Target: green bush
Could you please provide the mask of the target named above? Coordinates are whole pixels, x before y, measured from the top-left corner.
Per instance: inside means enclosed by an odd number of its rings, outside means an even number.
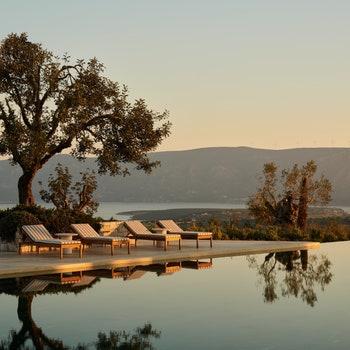
[[[314,223],[311,224],[308,229],[308,233],[310,240],[314,241],[327,242],[331,242],[349,240],[350,238],[350,230],[347,225],[341,224],[332,220],[328,222],[328,225],[324,226],[318,225]]]
[[[0,236],[2,241],[11,242],[15,241],[17,229],[23,225],[32,224],[37,224],[41,222],[37,217],[30,213],[25,211],[15,210],[12,211],[8,210],[6,212],[2,212],[0,216]]]
[[[73,232],[69,224],[76,223],[90,223],[96,230],[100,229],[99,221],[103,220],[100,218],[95,218],[91,215],[76,211],[70,210],[63,210],[49,209],[38,206],[26,207],[28,206],[17,206],[13,208],[0,211],[0,235],[1,239],[7,242],[13,242],[15,239],[17,230],[23,225],[37,224],[42,223],[51,233],[60,232]]]
[[[262,240],[272,240],[270,241],[280,240],[281,238],[281,231],[279,227],[277,226],[268,226],[262,231],[262,235],[260,235],[259,239]]]
[[[309,234],[304,232],[298,228],[294,228],[294,229],[285,230],[281,230],[279,234],[280,238],[280,239],[284,240],[295,241],[305,241],[310,239],[309,236]]]
[[[335,236],[337,241],[340,241],[349,240],[350,236],[349,227],[347,227],[344,225],[334,220],[331,220],[328,226],[328,230]]]
[[[247,240],[261,240],[276,241],[274,240],[303,241],[332,242],[339,241],[350,240],[350,224],[343,220],[341,223],[338,219],[329,218],[323,220],[321,224],[314,221],[310,221],[305,232],[297,228],[291,229],[286,229],[276,225],[260,225],[252,223],[248,225],[238,225],[229,221],[225,222],[214,218],[211,218],[206,226],[202,223],[197,223],[188,229],[192,230],[205,231],[212,231],[214,239]]]

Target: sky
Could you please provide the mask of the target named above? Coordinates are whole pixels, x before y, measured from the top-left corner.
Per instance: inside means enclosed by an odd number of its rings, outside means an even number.
[[[42,44],[44,48],[60,56],[67,53],[74,59],[79,58],[87,60],[95,57],[106,66],[104,75],[120,84],[128,86],[130,102],[142,97],[150,108],[158,112],[169,111],[169,120],[172,124],[171,134],[156,151],[184,150],[208,147],[233,147],[244,146],[262,149],[283,149],[307,147],[350,147],[350,0],[110,0],[2,0],[1,5],[0,37],[2,41],[8,34],[26,32],[30,41]]]

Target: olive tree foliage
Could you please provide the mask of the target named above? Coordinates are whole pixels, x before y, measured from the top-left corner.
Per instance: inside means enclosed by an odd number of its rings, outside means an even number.
[[[300,168],[296,163],[292,169],[283,169],[279,174],[277,165],[273,162],[264,164],[263,172],[258,178],[260,185],[255,195],[250,197],[247,204],[249,210],[255,218],[257,222],[268,224],[277,224],[291,228],[299,227],[302,231],[306,229],[306,223],[309,205],[317,205],[326,206],[331,200],[332,184],[322,173],[318,179],[314,179],[317,171],[317,164],[312,160]]]
[[[20,165],[22,173],[18,181],[19,204],[34,205],[35,201],[32,191],[32,183],[37,172],[55,155],[67,150],[77,159],[82,160],[88,156],[96,156],[99,174],[122,175],[130,174],[126,164],[134,164],[137,169],[150,173],[160,162],[149,160],[148,153],[155,150],[165,137],[169,136],[171,124],[168,120],[168,110],[161,113],[155,112],[147,107],[146,103],[142,98],[132,103],[128,102],[128,88],[103,76],[104,66],[95,58],[88,61],[78,60],[72,62],[68,55],[59,57],[43,48],[41,44],[30,42],[26,33],[9,35],[1,42],[0,51],[0,154],[10,156],[11,165]]]
[[[94,170],[87,169],[83,172],[80,172],[81,180],[72,185],[72,177],[67,167],[63,168],[59,162],[55,169],[56,173],[56,177],[52,174],[49,175],[48,184],[48,190],[41,188],[40,193],[41,199],[47,203],[53,203],[58,210],[62,210],[71,209],[82,212],[84,211],[89,214],[92,214],[97,211],[99,204],[93,199],[93,193],[97,187],[97,182]],[[43,183],[39,181],[40,186],[42,187]]]
[[[264,299],[264,302],[269,303],[275,302],[282,297],[292,297],[299,298],[313,308],[318,300],[317,293],[325,290],[326,286],[331,282],[333,277],[331,261],[324,255],[315,255],[309,256],[307,251],[302,251],[278,252],[270,253],[265,256],[263,263],[259,262],[256,256],[247,256],[247,259],[249,268],[256,269],[258,278],[257,285],[262,286]]]

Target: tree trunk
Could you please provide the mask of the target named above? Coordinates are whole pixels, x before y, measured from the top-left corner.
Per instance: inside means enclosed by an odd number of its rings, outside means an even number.
[[[32,314],[31,309],[33,299],[33,295],[29,296],[19,296],[18,301],[17,314],[19,319],[22,323],[22,329],[18,332],[14,332],[12,340],[8,350],[15,350],[23,348],[24,344],[28,341],[28,334],[30,331],[34,322],[32,318]]]
[[[308,266],[308,251],[306,250],[302,250],[300,251],[301,255],[301,259],[302,267],[303,271],[306,271]]]
[[[34,196],[32,190],[32,183],[35,175],[37,171],[24,171],[22,175],[20,177],[18,181],[19,204],[27,206],[33,206],[35,205],[35,201]]]
[[[41,328],[37,326],[32,318],[32,308],[33,295],[28,296],[20,296],[18,299],[18,305],[17,312],[19,320],[23,323],[22,328],[18,333],[14,332],[13,338],[9,348],[11,350],[23,349],[28,340],[32,341],[35,349],[62,349],[65,347],[46,347],[44,343],[48,343],[47,338],[43,333]]]
[[[299,228],[303,231],[306,231],[307,220],[308,202],[308,185],[307,178],[303,177],[301,185],[301,188],[299,202],[299,207],[297,224]]]

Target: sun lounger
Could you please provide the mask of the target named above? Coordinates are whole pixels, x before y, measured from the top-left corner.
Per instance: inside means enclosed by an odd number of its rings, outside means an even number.
[[[41,224],[35,225],[26,225],[22,226],[22,231],[27,239],[29,240],[29,245],[36,246],[38,255],[40,252],[40,248],[44,247],[53,248],[59,248],[60,252],[60,259],[64,258],[63,257],[63,250],[66,248],[78,248],[79,252],[79,257],[82,258],[82,242],[75,240],[69,240],[57,239],[53,237],[50,233],[45,227],[45,226]],[[23,244],[27,244],[27,242],[19,242],[19,254],[21,254],[21,249]]]
[[[86,224],[72,224],[71,226],[73,230],[77,233],[83,245],[90,245],[94,244],[111,245],[111,255],[115,254],[114,253],[114,247],[117,246],[121,247],[123,245],[127,245],[128,250],[128,254],[130,254],[130,243],[128,238],[126,237],[104,236],[100,236],[93,228],[90,224]]]
[[[70,285],[73,287],[77,287],[89,285],[94,281],[96,277],[85,276],[82,271],[73,271],[75,272],[60,273],[56,274],[42,275],[30,278],[29,282],[26,283],[22,289],[22,292],[27,293],[34,293],[42,291],[46,289],[50,285],[58,285],[56,286]]]
[[[154,243],[157,241],[164,242],[164,251],[166,251],[168,243],[172,241],[178,241],[179,249],[181,249],[181,245],[182,241],[180,234],[167,234],[153,233],[147,229],[147,227],[143,225],[140,221],[124,221],[124,227],[128,230],[135,240],[135,247],[137,246],[137,242],[140,238],[140,240],[150,240]]]
[[[156,223],[158,227],[166,229],[168,234],[180,234],[182,239],[191,239],[196,240],[196,246],[198,249],[199,245],[199,240],[210,240],[210,247],[212,247],[213,236],[211,232],[206,232],[186,231],[182,230],[173,220],[160,220]]]

